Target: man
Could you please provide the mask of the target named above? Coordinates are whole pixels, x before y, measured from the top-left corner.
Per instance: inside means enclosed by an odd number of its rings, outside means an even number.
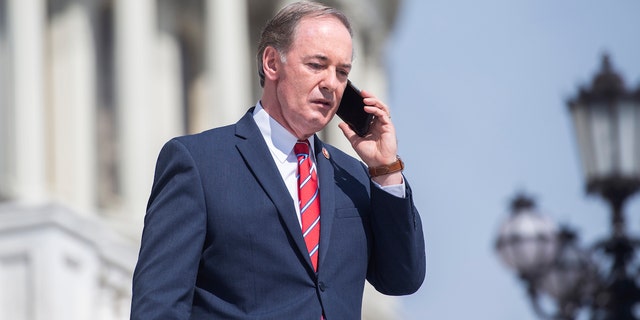
[[[361,138],[344,122],[340,128],[366,166],[337,149],[319,140],[315,133],[323,129],[334,116],[346,86],[352,60],[352,36],[348,19],[337,10],[313,2],[298,2],[285,7],[264,27],[257,57],[263,93],[259,103],[234,125],[174,139],[166,144],[160,154],[146,216],[139,259],[133,281],[132,319],[360,319],[365,278],[380,292],[391,295],[411,294],[421,286],[425,273],[425,252],[420,218],[413,204],[411,190],[402,175],[395,133],[388,107],[371,94],[363,91],[365,110],[376,117],[369,134]]]

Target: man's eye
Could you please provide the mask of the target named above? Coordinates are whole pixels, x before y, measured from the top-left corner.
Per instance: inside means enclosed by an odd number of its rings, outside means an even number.
[[[321,64],[315,63],[310,63],[308,64],[311,68],[316,69],[322,69],[323,66]]]

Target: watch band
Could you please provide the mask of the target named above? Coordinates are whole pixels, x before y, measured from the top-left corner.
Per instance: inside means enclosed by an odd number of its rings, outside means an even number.
[[[375,177],[379,176],[393,173],[398,172],[403,170],[405,166],[403,162],[399,156],[396,156],[397,160],[394,162],[388,165],[384,165],[375,167],[369,167],[368,170],[371,177]]]

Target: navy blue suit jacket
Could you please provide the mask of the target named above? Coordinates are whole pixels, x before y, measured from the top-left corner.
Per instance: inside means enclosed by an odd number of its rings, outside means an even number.
[[[368,280],[378,291],[392,296],[414,293],[422,283],[425,275],[425,249],[420,217],[413,203],[411,190],[407,183],[406,199],[397,198],[372,185],[364,164],[316,138],[315,150],[320,184],[321,226],[318,273],[314,272],[306,248],[291,197],[253,118],[250,110],[237,124],[170,140],[160,152],[146,215],[139,257],[133,278],[132,319],[319,319],[323,311],[327,319],[360,319],[364,280]],[[324,147],[328,151],[329,159],[321,153]]]

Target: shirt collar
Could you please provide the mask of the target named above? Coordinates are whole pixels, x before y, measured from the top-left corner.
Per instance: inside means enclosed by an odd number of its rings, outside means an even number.
[[[291,154],[293,156],[293,148],[298,139],[267,113],[262,106],[260,101],[258,101],[253,112],[253,117],[260,131],[275,159],[279,160],[283,164]],[[311,153],[314,154],[314,141],[315,135],[308,138],[311,146]]]

